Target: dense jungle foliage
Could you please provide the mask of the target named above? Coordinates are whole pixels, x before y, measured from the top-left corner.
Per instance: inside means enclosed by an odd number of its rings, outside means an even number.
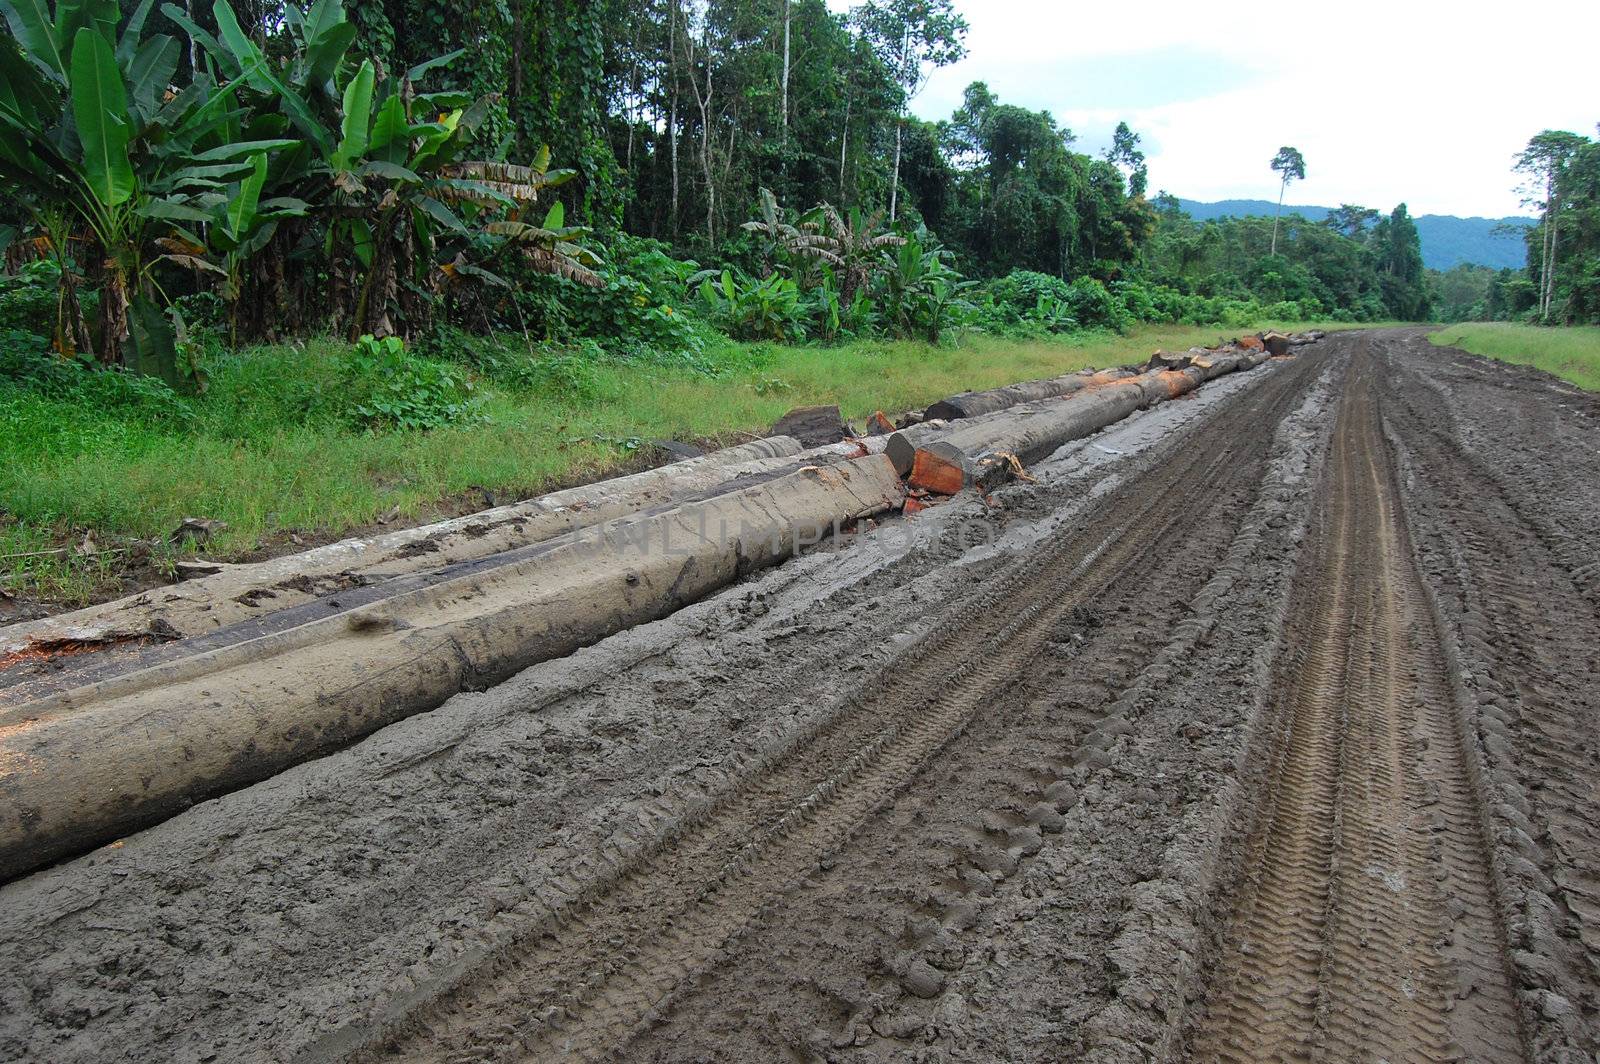
[[[1357,234],[1290,220],[1275,255],[1254,218],[1198,225],[1148,199],[1140,138],[1124,125],[1100,158],[1083,153],[1050,114],[1008,105],[977,83],[947,122],[920,122],[906,109],[930,70],[963,55],[966,26],[946,0],[870,0],[841,15],[819,0],[525,0],[458,7],[415,0],[317,0],[311,5],[217,0],[209,9],[143,0],[4,0],[10,33],[0,38],[0,163],[6,260],[0,315],[11,348],[133,368],[178,388],[203,389],[206,359],[241,344],[327,334],[405,341],[371,366],[397,373],[413,349],[451,355],[462,333],[513,332],[540,346],[580,344],[612,356],[696,356],[711,331],[747,339],[828,342],[876,334],[940,341],[954,329],[1033,335],[1152,322],[1243,324],[1262,318],[1418,318],[1427,315],[1415,238],[1404,209]]]
[[[821,0],[291,0],[0,0],[0,444],[0,594],[25,584],[71,598],[103,593],[138,556],[169,560],[198,545],[167,538],[180,516],[204,513],[228,523],[206,548],[233,555],[467,498],[527,492],[629,463],[650,437],[717,438],[751,430],[791,403],[834,401],[856,416],[964,387],[1218,337],[1273,322],[1572,317],[1593,312],[1581,289],[1593,269],[1593,149],[1561,141],[1535,159],[1548,253],[1535,271],[1425,273],[1410,213],[1345,206],[1317,223],[1291,215],[1194,221],[1151,189],[1138,134],[1122,124],[1105,150],[1089,152],[1049,113],[1008,104],[978,82],[944,121],[917,119],[909,109],[931,71],[964,55],[967,28],[948,0],[865,0],[840,13]],[[1308,163],[1286,147],[1271,166],[1286,186]]]

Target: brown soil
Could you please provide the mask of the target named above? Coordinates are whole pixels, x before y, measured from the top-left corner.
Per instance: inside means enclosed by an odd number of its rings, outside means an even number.
[[[1072,1060],[1585,1061],[1600,1051],[1600,543],[1600,406],[1551,379],[1428,346],[1415,331],[1343,334],[1070,445],[995,500],[946,503],[796,559],[696,605],[475,693],[89,855],[0,888],[0,1058],[50,1060]]]

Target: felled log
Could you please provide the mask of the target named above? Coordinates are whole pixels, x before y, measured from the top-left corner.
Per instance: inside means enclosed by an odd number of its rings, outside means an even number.
[[[850,434],[837,405],[818,405],[792,409],[776,421],[769,435],[791,437],[798,440],[806,448],[840,441]]]
[[[1222,352],[1203,358],[1196,356],[1184,370],[1154,370],[1094,386],[1061,400],[1023,405],[975,419],[956,423],[939,438],[970,457],[1006,451],[1026,464],[1044,458],[1064,444],[1089,435],[1125,417],[1136,410],[1186,393],[1208,379],[1259,364],[1266,356],[1263,352]]]
[[[918,446],[937,438],[948,429],[948,423],[941,419],[923,422],[900,429],[887,437],[883,452],[891,461],[898,474],[904,477],[910,473]]]
[[[1090,382],[1091,374],[1081,371],[1048,379],[1028,381],[992,389],[966,392],[938,401],[926,408],[925,417],[947,420],[963,419],[997,411],[1022,403],[1067,395],[1086,387]]]
[[[868,418],[866,431],[868,435],[886,435],[894,432],[896,427],[891,419],[882,411],[878,409]]]
[[[514,549],[655,507],[681,502],[739,476],[782,469],[804,450],[793,437],[773,437],[719,450],[703,456],[426,525],[372,536],[354,537],[302,552],[254,563],[205,567],[205,575],[156,592],[142,593],[46,619],[10,626],[0,633],[0,656],[53,642],[104,643],[140,637],[157,628],[192,636],[296,606],[332,592]]]
[[[940,440],[917,449],[907,483],[910,488],[950,497],[969,487],[987,491],[1012,478],[1016,467],[1007,455],[991,454],[972,457],[948,441]]]
[[[408,593],[319,618],[251,640],[125,673],[0,713],[0,881],[162,820],[201,800],[250,784],[413,714],[431,709],[459,691],[493,684],[537,662],[562,656],[620,630],[666,615],[758,567],[775,563],[845,522],[900,506],[905,490],[887,459],[878,456],[810,466],[745,488],[594,533],[593,539],[534,546],[492,560],[454,567]]]
[[[1291,345],[1290,336],[1274,331],[1262,332],[1260,336],[1263,345],[1272,356],[1282,356],[1288,353]]]

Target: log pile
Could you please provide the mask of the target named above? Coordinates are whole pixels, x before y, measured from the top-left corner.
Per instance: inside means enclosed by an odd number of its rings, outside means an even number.
[[[167,642],[118,656],[86,654],[38,665],[35,679],[11,686],[0,671],[0,845],[0,881],[75,853],[358,739],[385,725],[631,626],[661,617],[860,518],[898,510],[908,515],[971,488],[982,496],[1068,442],[1083,438],[1142,408],[1181,397],[1213,378],[1262,364],[1270,344],[1257,336],[1217,348],[1154,356],[1145,367],[1081,373],[953,397],[906,417],[897,431],[838,440],[837,408],[809,411],[787,423],[819,445],[786,435],[422,528],[351,540],[257,565],[229,566],[174,589],[8,630],[0,638],[0,662],[7,646],[35,650],[83,631],[102,639],[120,623],[142,632],[161,624]]]

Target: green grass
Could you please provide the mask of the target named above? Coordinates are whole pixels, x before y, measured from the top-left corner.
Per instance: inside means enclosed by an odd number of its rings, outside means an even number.
[[[1600,391],[1600,326],[1546,327],[1506,323],[1468,323],[1446,327],[1429,334],[1430,342],[1440,346],[1449,346],[1510,363],[1529,365],[1563,378],[1586,390]]]
[[[708,355],[714,374],[681,366],[601,361],[576,390],[559,386],[514,389],[480,380],[478,420],[428,432],[359,432],[326,412],[347,347],[331,342],[247,350],[214,366],[210,389],[186,418],[158,409],[91,409],[17,388],[0,389],[0,557],[0,582],[53,601],[77,604],[117,592],[125,559],[168,570],[181,552],[164,542],[185,516],[217,519],[228,525],[203,551],[208,558],[238,558],[297,536],[329,538],[398,511],[397,524],[428,518],[455,496],[466,509],[481,507],[481,487],[503,502],[627,466],[641,441],[657,438],[730,442],[758,436],[788,408],[837,402],[847,417],[860,418],[879,408],[894,415],[962,390],[1144,360],[1156,348],[1181,349],[1238,333],[1216,327],[1150,327],[1126,336],[1096,335],[1036,341],[977,338],[947,348],[907,342],[859,341],[835,349],[730,343]],[[87,531],[117,554],[81,555],[72,549]]]

